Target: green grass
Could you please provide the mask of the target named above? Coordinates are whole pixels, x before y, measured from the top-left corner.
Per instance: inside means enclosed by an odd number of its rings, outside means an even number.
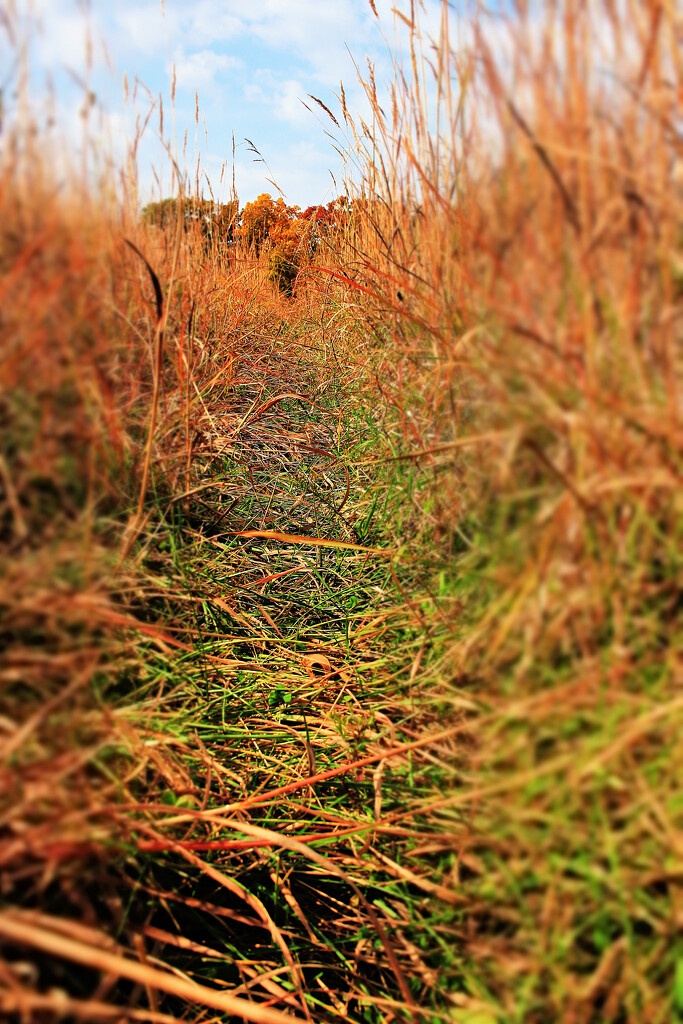
[[[412,740],[422,729],[424,710],[415,708],[413,687],[403,678],[404,666],[425,643],[423,624],[403,608],[403,593],[424,570],[398,565],[392,577],[391,561],[361,552],[232,535],[239,530],[266,530],[383,547],[392,538],[394,509],[414,487],[413,471],[385,480],[353,464],[381,440],[373,435],[359,392],[329,378],[329,368],[309,350],[306,365],[296,360],[296,338],[287,354],[263,359],[264,339],[259,339],[259,369],[254,372],[249,351],[242,354],[225,420],[242,423],[258,392],[259,406],[278,394],[315,392],[315,409],[298,399],[278,401],[256,422],[242,425],[237,457],[209,454],[195,465],[196,480],[202,482],[201,502],[160,510],[164,550],[144,548],[158,575],[167,557],[166,578],[182,581],[182,602],[175,601],[175,587],[155,610],[169,631],[175,623],[192,653],[159,665],[149,685],[155,693],[154,718],[148,719],[147,730],[194,752],[178,766],[193,792],[180,803],[203,811],[196,823],[165,829],[162,815],[154,827],[171,847],[144,870],[158,888],[203,900],[201,875],[183,882],[171,843],[182,834],[186,843],[232,841],[239,832],[239,819],[226,828],[208,827],[211,807],[230,804],[382,752]],[[419,839],[448,850],[450,837],[412,820],[411,808],[447,786],[451,766],[424,761],[419,751],[397,759],[381,776],[373,774],[377,764],[294,792],[283,800],[264,800],[249,811],[250,822],[295,837],[341,828],[358,828],[355,839],[311,842],[311,847],[340,863],[351,862],[357,885],[385,922],[402,964],[414,993],[441,1012],[437,969],[448,949],[449,916],[426,906],[423,893],[396,883],[372,848],[413,870],[410,848]],[[372,1000],[402,997],[381,945],[377,948],[349,887],[286,851],[257,856],[207,850],[199,856],[226,870],[269,908],[280,929],[294,929],[290,952],[305,965],[309,1000],[318,1013],[336,999],[349,1004],[359,1020],[384,1019]],[[191,974],[206,980],[217,970],[224,983],[238,984],[234,947],[229,962],[206,969],[191,959]],[[280,890],[272,872],[283,877],[311,931],[307,939],[294,910]],[[202,914],[192,910],[193,924],[177,919],[174,930],[187,937],[201,927]],[[386,838],[374,834],[375,808],[390,822]],[[190,962],[166,948],[164,956],[183,970],[190,970]],[[172,806],[178,785],[163,790],[160,801]],[[423,981],[411,965],[415,957],[427,963]],[[333,435],[340,418],[346,426],[341,444]],[[431,875],[428,859],[420,867],[420,877]],[[258,973],[271,969],[272,950]],[[208,783],[206,764],[214,765],[214,778]],[[157,875],[165,870],[173,880],[162,883]],[[149,795],[150,779],[138,783]],[[411,952],[418,939],[425,950]],[[165,931],[169,915],[160,912]]]
[[[422,673],[433,658],[428,630],[432,602],[413,610],[404,601],[433,571],[417,559],[414,539],[393,559],[363,549],[389,549],[417,497],[421,474],[409,466],[363,467],[363,456],[384,444],[358,386],[332,377],[321,353],[310,346],[303,355],[284,325],[238,357],[230,396],[210,425],[222,439],[236,423],[229,450],[217,451],[208,429],[187,485],[187,499],[156,493],[144,533],[128,557],[136,572],[117,598],[151,631],[150,640],[126,638],[128,669],[118,661],[92,681],[93,712],[116,722],[116,737],[98,742],[86,770],[106,791],[107,807],[83,806],[74,853],[96,836],[104,814],[109,838],[108,885],[129,894],[114,914],[104,912],[94,878],[82,897],[101,926],[115,922],[118,939],[139,933],[165,963],[204,984],[265,992],[299,992],[319,1020],[344,1010],[351,1020],[381,1020],[410,993],[430,1019],[444,1012],[443,977],[457,970],[454,911],[433,901],[433,891],[453,863],[453,837],[420,814],[420,806],[446,790],[452,770],[446,754],[399,750],[435,726],[435,714],[405,670],[412,664]],[[249,530],[341,541],[362,550],[235,535]],[[260,847],[248,838],[253,824],[281,836],[285,849]],[[286,847],[287,838],[310,838],[309,849],[327,858],[322,864]],[[52,884],[38,902],[67,915],[70,909]],[[43,722],[50,738],[64,727],[73,711],[66,708]],[[54,983],[85,999],[88,977],[74,988],[55,965]],[[78,724],[78,734],[64,736],[66,749],[83,748],[88,729]],[[292,960],[264,935],[263,920],[270,920]],[[18,904],[26,909],[36,905],[37,891],[30,888]],[[368,906],[384,925],[383,939],[367,917]],[[109,994],[115,999],[133,998],[123,982]],[[315,395],[314,404],[301,399],[269,400],[293,393]],[[325,772],[332,776],[311,786],[300,781]],[[216,870],[231,880],[229,893],[217,881]]]

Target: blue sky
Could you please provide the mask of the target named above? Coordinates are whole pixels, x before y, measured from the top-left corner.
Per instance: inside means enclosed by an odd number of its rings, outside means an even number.
[[[381,22],[365,0],[164,0],[60,0],[14,0],[20,18],[32,10],[41,27],[32,33],[30,64],[34,104],[44,104],[50,81],[57,100],[56,121],[75,151],[78,146],[86,82],[97,99],[88,116],[92,136],[109,139],[119,161],[125,152],[124,138],[134,136],[136,115],[144,121],[152,103],[156,104],[137,154],[141,201],[160,194],[152,169],[156,170],[164,194],[170,193],[170,165],[158,140],[160,95],[164,105],[164,136],[177,139],[179,153],[187,130],[186,166],[193,178],[198,154],[217,197],[227,198],[232,178],[232,135],[237,145],[235,167],[237,190],[242,204],[265,191],[278,195],[266,178],[272,177],[282,190],[288,203],[304,206],[329,200],[343,188],[342,164],[326,133],[343,138],[308,95],[316,95],[339,116],[339,107],[334,95],[342,79],[350,110],[366,109],[352,58],[363,68],[367,56],[375,63],[378,84],[391,79],[387,38],[393,42],[392,0],[374,0]],[[439,0],[425,0],[425,31],[438,31]],[[0,67],[9,67],[6,36],[0,44]],[[175,129],[171,117],[170,93],[175,66]],[[267,167],[250,152],[244,138],[251,140],[267,162]],[[124,100],[125,79],[131,95],[138,80],[135,103]],[[195,122],[195,90],[199,96],[199,129]],[[5,79],[5,87],[7,108],[12,101]],[[221,166],[227,162],[225,177],[220,184]]]
[[[172,194],[171,163],[158,137],[160,97],[164,108],[163,132],[192,184],[199,159],[201,189],[209,196],[208,178],[217,199],[228,200],[232,181],[232,137],[236,144],[235,171],[237,191],[242,205],[266,191],[277,197],[276,181],[288,203],[303,207],[327,201],[343,190],[343,165],[329,135],[344,149],[344,137],[308,94],[316,95],[342,120],[336,94],[343,80],[349,110],[367,116],[368,110],[353,61],[365,72],[367,57],[374,63],[379,92],[383,98],[393,77],[390,53],[395,44],[394,4],[404,12],[411,10],[409,0],[0,0],[0,88],[7,122],[16,110],[16,86],[21,70],[16,58],[22,39],[30,37],[30,77],[33,111],[41,109],[43,125],[52,117],[57,144],[51,155],[57,175],[67,153],[77,161],[83,135],[84,99],[91,89],[96,101],[88,110],[88,136],[104,155],[112,150],[117,166],[125,164],[126,146],[152,111],[137,151],[140,202]],[[506,26],[512,0],[484,0],[483,33],[516,104],[523,110],[534,92],[515,79],[513,68],[519,45],[514,19]],[[601,7],[593,12],[592,56],[603,83],[628,76],[628,66],[639,54],[634,28],[616,60],[610,25]],[[450,0],[452,46],[469,46],[473,40],[471,13],[478,0]],[[429,56],[429,40],[438,37],[443,0],[413,0],[419,8],[425,55]],[[552,8],[542,0],[529,0],[529,20],[524,30],[537,52],[545,43],[544,21]],[[494,115],[480,96],[476,98],[477,117],[487,151],[494,152],[501,138]],[[560,30],[554,34],[558,67],[563,66]],[[176,85],[174,119],[171,115],[170,93],[175,68]],[[244,139],[250,139],[267,163],[260,163]],[[195,121],[195,91],[199,97],[199,126]],[[6,136],[0,126],[0,157]],[[46,152],[49,135],[44,127]]]

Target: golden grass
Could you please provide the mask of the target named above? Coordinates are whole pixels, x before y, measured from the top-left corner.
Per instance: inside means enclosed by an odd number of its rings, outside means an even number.
[[[342,112],[364,174],[343,235],[335,234],[286,299],[268,279],[268,261],[144,224],[134,208],[55,189],[30,131],[8,147],[0,181],[0,287],[3,339],[0,397],[0,709],[3,746],[0,934],[9,956],[0,969],[0,1006],[9,1019],[218,1019],[311,1019],[623,1022],[676,1020],[683,1012],[681,932],[681,491],[683,432],[680,409],[683,200],[680,187],[681,20],[673,5],[563,3],[508,16],[512,58],[482,11],[469,44],[456,54],[444,3],[441,38],[432,51],[407,18],[409,68],[398,69],[390,107],[368,79],[371,127]],[[613,39],[612,76],[601,74],[593,39]],[[269,938],[243,955],[232,940],[237,926]],[[66,962],[98,968],[81,984]],[[292,464],[306,486],[289,491]]]
[[[592,10],[572,1],[513,18],[514,69],[486,42],[491,26],[483,15],[471,52],[454,60],[461,91],[450,98],[447,42],[442,35],[433,90],[444,96],[445,153],[464,157],[446,164],[423,113],[429,105],[419,77],[406,74],[385,117],[370,79],[374,134],[365,145],[368,217],[345,272],[369,300],[368,322],[379,340],[374,371],[399,408],[405,448],[440,475],[430,503],[432,537],[460,553],[454,564],[471,579],[465,616],[454,627],[442,670],[494,715],[478,727],[477,782],[453,801],[474,810],[470,847],[493,848],[478,868],[484,904],[469,917],[470,954],[488,967],[480,976],[512,1020],[664,1020],[681,1005],[674,986],[677,893],[680,751],[676,741],[681,673],[680,605],[681,443],[680,414],[683,197],[674,172],[680,156],[680,18],[672,8],[633,4],[620,13],[610,4]],[[614,38],[615,77],[596,73],[596,33]],[[488,121],[477,131],[476,116],[495,111],[494,156],[484,154]],[[468,435],[490,434],[473,457],[465,455]]]

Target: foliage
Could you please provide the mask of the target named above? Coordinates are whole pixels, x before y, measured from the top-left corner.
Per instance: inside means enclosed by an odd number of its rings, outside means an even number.
[[[309,222],[311,229],[308,236],[308,242],[311,254],[319,249],[323,242],[332,242],[335,229],[343,231],[347,223],[350,210],[350,205],[346,196],[339,196],[324,206],[320,205],[307,207],[301,215],[302,220]]]
[[[244,245],[258,257],[263,251],[267,253],[269,278],[286,294],[291,296],[298,275],[307,255],[306,240],[308,236],[307,222],[300,218],[300,207],[288,207],[281,198],[275,201],[269,194],[262,194],[252,203],[247,203],[242,212],[239,235]]]
[[[170,197],[165,199],[147,204],[142,211],[142,222],[163,230],[173,229],[178,223],[182,223],[184,232],[198,233],[206,250],[210,251],[215,248],[220,252],[234,244],[239,221],[239,205],[236,199],[225,204],[201,198],[179,199]]]
[[[282,199],[273,200],[269,194],[263,193],[253,202],[247,203],[242,211],[239,236],[244,245],[258,256],[263,249],[274,247],[281,236],[286,236],[292,224],[297,218],[300,211],[298,207],[288,207]]]
[[[211,250],[213,246],[220,252],[224,252],[227,246],[234,245],[238,228],[239,216],[239,201],[235,199],[227,203],[222,203],[206,200],[193,201],[190,207],[190,214],[191,220],[198,224],[207,250]]]
[[[161,229],[173,228],[179,221],[179,208],[181,201],[174,197],[169,197],[162,200],[151,202],[144,207],[142,211],[142,218],[145,223]],[[184,210],[180,217],[181,222],[185,220]]]

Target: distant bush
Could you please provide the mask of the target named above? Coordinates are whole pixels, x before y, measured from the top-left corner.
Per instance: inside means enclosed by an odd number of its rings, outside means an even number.
[[[212,252],[224,250],[235,242],[235,235],[239,220],[239,204],[237,199],[224,203],[201,199],[184,200],[174,197],[147,204],[142,211],[142,219],[146,223],[162,229],[173,228],[180,220],[185,231],[197,230],[203,240],[205,249]]]

